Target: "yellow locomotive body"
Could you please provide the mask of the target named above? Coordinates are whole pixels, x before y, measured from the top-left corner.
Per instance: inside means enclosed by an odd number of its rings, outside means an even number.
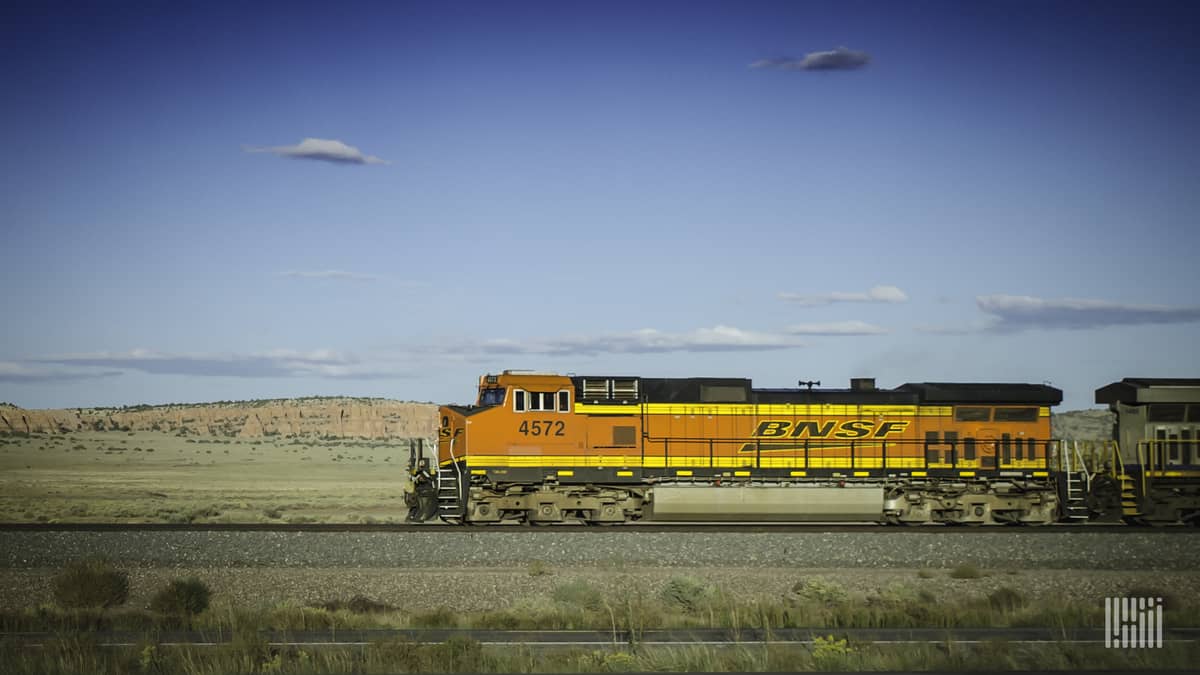
[[[1061,391],[1044,385],[918,383],[887,390],[876,389],[872,380],[854,380],[850,389],[753,389],[749,380],[721,378],[571,377],[553,374],[507,371],[482,377],[474,406],[442,406],[436,472],[424,489],[425,501],[412,514],[416,521],[433,518],[480,523],[506,520],[613,523],[639,519],[770,520],[836,519],[974,523],[1049,522],[1059,517],[1058,494],[1050,466],[1050,407],[1061,401]]]

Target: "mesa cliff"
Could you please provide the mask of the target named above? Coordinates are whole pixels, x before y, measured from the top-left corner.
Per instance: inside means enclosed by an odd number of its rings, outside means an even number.
[[[295,436],[368,439],[432,437],[437,428],[437,406],[429,403],[360,398],[303,398],[193,404],[178,404],[116,408],[26,409],[7,404],[0,405],[0,433],[68,433],[80,431],[156,431],[181,435],[206,435],[232,437]]]

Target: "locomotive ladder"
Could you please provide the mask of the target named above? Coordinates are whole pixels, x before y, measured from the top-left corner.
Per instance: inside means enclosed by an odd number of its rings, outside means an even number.
[[[460,484],[459,469],[456,462],[440,466],[438,472],[438,488],[437,492],[438,516],[445,518],[460,518],[464,512],[460,497]]]
[[[1063,497],[1065,502],[1063,506],[1062,513],[1067,520],[1082,521],[1089,519],[1089,508],[1086,500],[1090,490],[1090,475],[1080,449],[1078,440],[1068,443],[1064,441],[1060,445],[1060,465],[1064,478],[1064,486]]]

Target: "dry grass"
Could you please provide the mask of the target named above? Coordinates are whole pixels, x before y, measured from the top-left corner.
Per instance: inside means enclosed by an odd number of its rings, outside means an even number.
[[[308,673],[316,675],[350,673],[446,672],[509,673],[561,672],[565,673],[642,672],[947,671],[959,672],[983,668],[1022,670],[1111,670],[1191,669],[1200,653],[1195,644],[1177,644],[1154,650],[1119,650],[1064,644],[1029,645],[1018,648],[1001,642],[972,645],[949,642],[899,648],[883,645],[853,644],[832,635],[805,646],[763,644],[757,645],[654,647],[618,644],[599,649],[535,649],[525,646],[488,647],[462,636],[440,644],[422,644],[404,640],[388,640],[357,648],[273,648],[254,634],[242,634],[230,645],[214,649],[164,646],[149,640],[133,647],[106,650],[85,636],[62,636],[41,650],[22,650],[12,644],[0,644],[0,660],[12,674],[90,673],[120,675],[127,673],[178,673],[190,675],[225,673]]]
[[[1003,669],[1187,668],[1200,657],[1200,644],[1179,642],[1157,650],[1113,650],[1069,644],[1009,645],[1002,642],[965,645],[947,641],[929,645],[881,646],[847,639],[844,629],[866,627],[1038,626],[1055,628],[1102,625],[1104,616],[1097,603],[1078,598],[1030,597],[1004,586],[991,593],[959,593],[942,600],[903,581],[862,595],[860,590],[823,577],[797,576],[786,592],[772,597],[748,597],[739,584],[725,585],[689,577],[668,577],[652,592],[622,583],[623,592],[610,593],[579,579],[554,584],[546,595],[521,599],[484,611],[455,611],[444,608],[414,613],[362,595],[329,599],[318,606],[289,603],[256,607],[237,606],[221,598],[186,621],[188,627],[207,635],[233,636],[231,643],[215,648],[168,647],[154,642],[156,632],[182,626],[176,613],[130,608],[63,609],[46,606],[0,613],[0,631],[53,631],[57,637],[44,649],[24,649],[11,642],[0,642],[0,659],[7,673],[289,672],[322,673],[444,672],[527,672],[865,670],[960,670],[984,666]],[[399,639],[353,648],[272,648],[259,633],[263,630],[340,632],[349,629],[441,627],[509,629],[592,629],[621,631],[622,641],[601,649],[549,651],[515,647],[492,650],[463,637],[430,646]],[[820,636],[809,645],[646,646],[639,637],[650,628],[811,628]],[[87,631],[123,629],[146,637],[134,648],[99,648]],[[1200,624],[1200,607],[1189,598],[1166,610],[1169,626]]]
[[[295,438],[236,439],[213,437],[182,437],[160,432],[81,432],[0,437],[0,522],[169,522],[402,522],[406,512],[401,496],[408,454],[407,441],[329,441]]]
[[[616,627],[634,629],[629,640],[599,648],[547,650],[516,645],[489,648],[462,636],[437,644],[422,644],[399,638],[353,648],[330,647],[272,648],[259,631],[264,629],[331,630],[370,626],[369,619],[340,610],[285,607],[254,613],[228,614],[207,612],[209,623],[196,628],[234,637],[220,648],[171,647],[154,642],[155,629],[162,628],[152,615],[127,616],[120,626],[144,633],[143,642],[131,648],[101,648],[84,630],[117,626],[89,620],[77,627],[69,621],[60,622],[54,639],[43,649],[24,649],[12,642],[0,642],[0,659],[7,673],[210,673],[243,672],[350,673],[435,672],[635,672],[884,671],[970,670],[984,667],[1004,670],[1123,669],[1142,671],[1162,668],[1189,669],[1200,657],[1200,644],[1176,642],[1154,650],[1118,650],[1072,644],[1009,644],[1003,641],[963,644],[946,641],[925,645],[875,645],[845,638],[834,626],[807,645],[760,644],[649,646],[641,642],[636,631],[650,627],[641,621],[645,608],[611,614]],[[531,619],[528,608],[516,607],[506,614],[512,622],[476,617],[466,620],[447,611],[409,617],[408,626],[468,626],[512,629],[547,627]],[[563,614],[581,609],[564,607]]]

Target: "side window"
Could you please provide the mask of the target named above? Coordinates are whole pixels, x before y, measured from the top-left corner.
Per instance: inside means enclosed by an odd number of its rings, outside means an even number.
[[[1185,418],[1185,406],[1182,404],[1153,404],[1149,406],[1148,417],[1148,422],[1183,422]]]
[[[955,420],[959,422],[986,422],[991,420],[991,409],[988,407],[960,407],[955,408]]]
[[[995,413],[995,421],[1020,422],[1036,422],[1038,419],[1038,408],[1034,407],[1022,407],[1020,408],[996,408]]]
[[[524,412],[526,409],[526,392],[518,389],[514,391],[513,401],[514,399],[514,411],[519,412]]]
[[[570,412],[570,394],[569,390],[562,390],[558,392],[558,412]]]

